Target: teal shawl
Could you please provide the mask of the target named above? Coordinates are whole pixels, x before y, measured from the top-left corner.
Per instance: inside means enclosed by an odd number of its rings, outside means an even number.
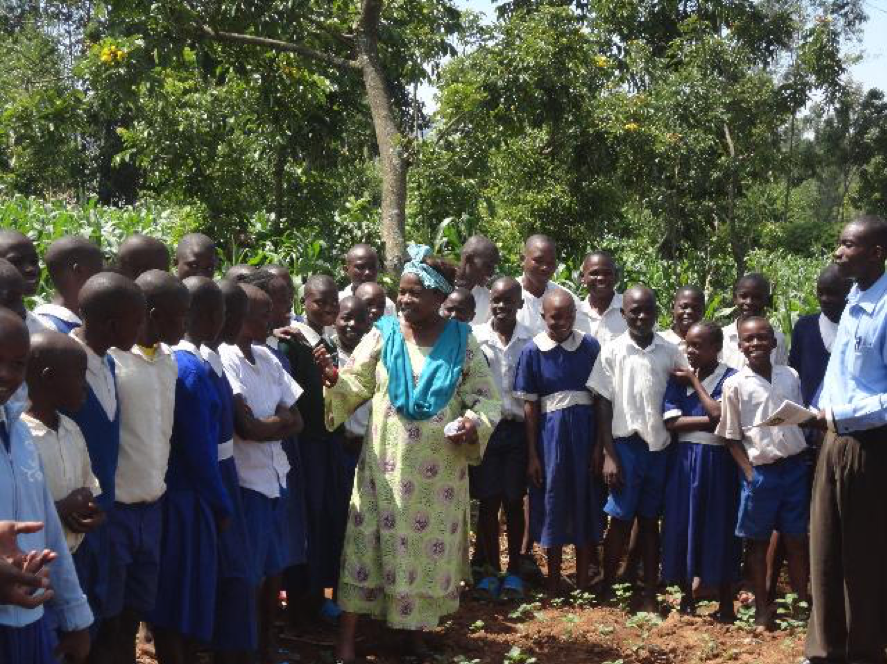
[[[469,328],[467,324],[452,320],[448,321],[427,358],[417,384],[414,385],[412,367],[399,321],[396,317],[386,316],[377,321],[376,326],[382,333],[383,343],[381,359],[389,375],[388,393],[392,404],[399,414],[411,420],[427,420],[443,410],[452,398],[461,377],[466,351]]]

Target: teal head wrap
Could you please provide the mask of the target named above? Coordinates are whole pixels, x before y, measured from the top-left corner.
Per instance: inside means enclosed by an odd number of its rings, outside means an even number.
[[[441,274],[423,262],[424,258],[432,253],[431,248],[425,245],[410,244],[407,250],[411,260],[404,267],[402,274],[413,274],[419,277],[423,285],[427,289],[435,289],[447,295],[453,292],[454,288]]]

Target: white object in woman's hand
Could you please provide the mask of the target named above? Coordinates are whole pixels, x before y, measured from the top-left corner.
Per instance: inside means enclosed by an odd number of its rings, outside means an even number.
[[[474,444],[478,442],[477,428],[473,419],[468,417],[461,417],[449,423],[444,428],[444,433],[448,440],[455,444]]]

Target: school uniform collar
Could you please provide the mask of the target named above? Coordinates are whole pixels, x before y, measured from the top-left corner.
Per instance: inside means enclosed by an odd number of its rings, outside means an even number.
[[[149,357],[144,354],[140,345],[136,343],[130,350],[130,352],[144,361],[152,364],[163,360],[166,356],[170,356],[172,351],[169,346],[161,342],[157,344],[153,358]]]
[[[611,311],[615,310],[621,314],[621,310],[623,301],[623,295],[615,291],[607,308],[599,314],[592,306],[587,296],[582,301],[585,306],[586,313],[596,319],[602,319]]]
[[[318,333],[308,324],[304,322],[299,322],[294,324],[294,327],[300,331],[308,344],[312,347],[316,346],[320,342],[325,339],[322,335]]]
[[[171,348],[172,351],[182,351],[190,353],[200,359],[204,359],[198,347],[194,343],[183,338],[180,342]]]
[[[653,331],[653,337],[651,343],[647,346],[643,348],[638,345],[631,336],[630,332],[628,330],[622,334],[626,337],[626,347],[633,347],[637,352],[649,353],[654,351],[657,346],[672,345],[657,332]]]
[[[887,273],[885,273],[871,286],[865,290],[861,290],[857,284],[854,285],[847,299],[848,306],[857,306],[861,308],[869,314],[873,312],[877,304],[884,296],[887,291]]]
[[[473,327],[472,331],[476,339],[479,343],[486,342],[491,342],[497,345],[504,347],[498,334],[492,326],[492,319],[482,324]],[[532,338],[532,333],[527,326],[517,320],[508,344],[509,345],[515,341],[524,340],[528,340]],[[544,332],[543,336],[548,336]]]
[[[222,364],[220,355],[217,351],[211,348],[206,345],[202,345],[200,349],[200,353],[204,360],[210,365],[217,376],[222,376],[224,372],[224,368]]]
[[[66,307],[53,303],[40,304],[33,313],[40,314],[49,315],[59,319],[69,324],[82,325],[82,321],[80,317]]]
[[[582,332],[574,329],[569,337],[564,342],[558,343],[551,339],[546,332],[539,333],[532,339],[541,352],[548,352],[559,346],[569,352],[575,351],[579,346],[584,336]]]
[[[720,361],[714,371],[702,381],[702,385],[709,394],[710,396],[712,394],[724,375],[729,369],[729,367]],[[690,395],[695,391],[692,386],[688,386],[687,390],[687,394]]]

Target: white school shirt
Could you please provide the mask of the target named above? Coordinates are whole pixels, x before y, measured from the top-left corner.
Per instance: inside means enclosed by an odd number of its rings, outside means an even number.
[[[662,404],[669,377],[676,367],[687,367],[687,362],[676,346],[666,341],[658,333],[654,333],[652,343],[645,348],[641,348],[634,342],[629,333],[625,332],[602,347],[587,384],[588,388],[611,402],[613,414],[612,423],[612,434],[614,438],[625,438],[637,433],[653,452],[666,448],[672,439],[670,433],[666,430],[662,414]]]
[[[678,347],[678,348],[686,359],[686,341],[670,328],[659,332],[663,339],[672,344]]]
[[[48,330],[55,330],[55,327],[50,326],[44,319],[42,319],[33,312],[26,310],[25,323],[30,336],[37,332]]]
[[[489,288],[481,285],[476,285],[471,291],[475,301],[475,315],[471,322],[471,326],[477,326],[488,322],[491,318],[490,293]]]
[[[393,301],[386,296],[386,303],[384,313],[385,316],[397,316],[396,306]],[[350,284],[338,293],[340,301],[346,297],[354,295],[354,289],[353,284]]]
[[[721,403],[721,418],[715,434],[728,440],[742,441],[752,466],[765,465],[802,452],[807,446],[801,429],[797,425],[765,427],[754,427],[753,425],[771,416],[786,399],[799,404],[803,404],[799,378],[794,369],[786,366],[777,365],[772,367],[771,382],[757,374],[748,367],[744,367],[724,382]]]
[[[563,290],[570,294],[574,299],[578,311],[580,304],[577,297],[569,290],[551,281],[549,281],[544,292],[541,297],[536,297],[526,289],[522,287],[523,307],[518,310],[517,317],[518,322],[522,324],[531,332],[533,336],[546,332],[546,326],[542,314],[542,303],[545,295],[550,292],[558,289]]]
[[[273,417],[279,404],[290,409],[304,392],[269,349],[253,344],[251,348],[255,363],[249,362],[237,345],[223,344],[218,349],[225,372],[234,394],[242,396],[256,418],[263,419]],[[280,487],[286,487],[286,477],[290,467],[280,440],[262,442],[245,440],[235,432],[234,441],[234,456],[237,467],[240,486],[260,493],[271,499],[280,497]]]
[[[623,296],[619,293],[615,293],[608,307],[602,314],[598,314],[591,306],[587,298],[583,299],[577,309],[576,328],[596,338],[601,347],[627,331],[627,325],[621,311]]]
[[[523,399],[518,398],[514,393],[515,375],[519,358],[524,348],[534,337],[526,326],[517,321],[508,345],[503,345],[500,337],[492,326],[492,321],[473,327],[473,333],[490,366],[491,373],[502,398],[502,418],[522,422],[524,421]]]
[[[74,330],[68,335],[79,343],[85,351],[87,356],[87,362],[86,379],[87,383],[94,393],[109,420],[113,420],[117,410],[117,389],[115,377],[110,368],[107,355],[100,357],[92,350],[78,334],[78,330]]]
[[[349,437],[356,438],[365,438],[372,411],[372,400],[368,400],[356,409],[352,415],[345,423],[345,430]],[[337,340],[333,340],[337,347],[338,366],[340,369],[346,366],[352,354],[337,344]]]
[[[34,310],[33,314],[43,324],[45,329],[57,330],[52,321],[46,317],[48,314],[78,327],[82,325],[82,320],[78,315],[65,307],[54,303],[48,303],[37,306]]]
[[[719,360],[731,367],[738,370],[746,366],[746,359],[739,347],[738,323],[736,321],[723,328],[723,348]],[[771,363],[775,365],[788,365],[788,353],[784,336],[782,332],[773,328],[777,344],[771,353]]]
[[[120,406],[120,443],[118,465],[115,480],[117,502],[129,504],[158,501],[166,491],[165,477],[167,472],[174,413],[176,384],[178,373],[176,361],[171,349],[166,344],[158,344],[153,359],[146,356],[137,344],[129,352],[114,348],[110,353],[116,364],[117,393]]]
[[[31,436],[40,456],[47,485],[54,502],[58,502],[77,489],[88,488],[95,497],[101,494],[100,484],[92,471],[86,443],[81,431],[76,423],[65,415],[59,414],[58,431],[51,429],[38,420],[25,413],[20,417],[31,432]],[[62,523],[67,545],[72,554],[77,549],[84,538],[85,534],[72,532]]]
[[[837,334],[839,324],[831,320],[823,313],[820,313],[818,320],[818,326],[823,344],[827,352],[831,353]]]

